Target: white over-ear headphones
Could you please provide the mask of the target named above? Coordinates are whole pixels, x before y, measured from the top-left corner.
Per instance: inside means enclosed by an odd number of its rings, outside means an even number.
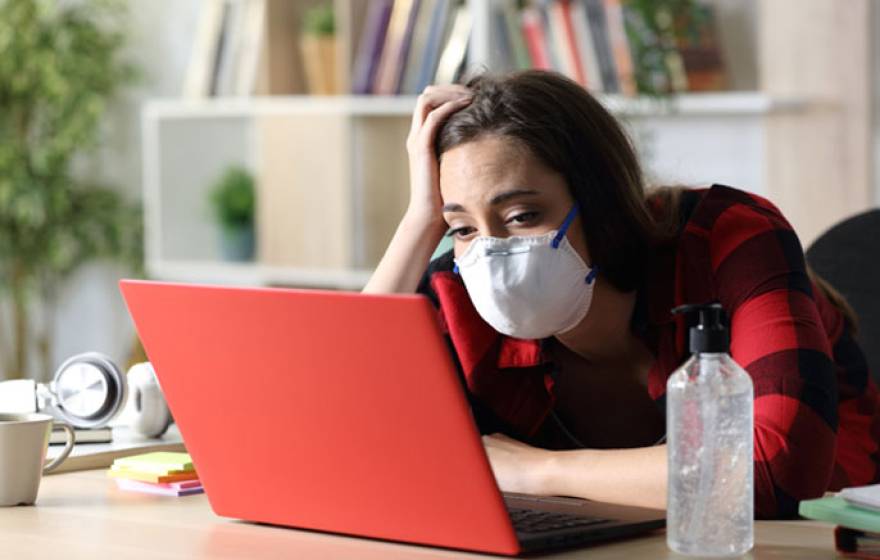
[[[158,383],[154,369],[148,361],[133,365],[127,373],[129,390],[128,403],[123,413],[128,418],[123,417],[134,431],[150,437],[159,437],[167,430],[172,420],[171,415]]]
[[[119,415],[137,433],[150,437],[158,437],[166,431],[172,419],[150,362],[135,364],[125,376],[107,356],[96,352],[88,352],[73,356],[62,363],[56,371],[52,382],[45,384],[29,380],[16,380],[0,382],[0,412],[46,412],[76,427],[85,428],[95,428],[104,426]]]

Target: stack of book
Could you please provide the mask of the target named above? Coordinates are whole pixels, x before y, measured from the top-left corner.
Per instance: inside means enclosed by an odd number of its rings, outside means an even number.
[[[861,558],[880,559],[880,485],[873,485],[843,489],[838,495],[818,499],[802,501],[799,507],[799,512],[802,517],[836,524],[835,533],[835,545],[838,551],[845,555]]]
[[[352,91],[356,94],[381,94],[386,95],[419,93],[430,83],[450,83],[457,79],[463,67],[472,26],[470,10],[467,5],[455,0],[374,0],[370,5],[362,30],[353,70]]]
[[[232,96],[248,96],[255,92],[266,23],[266,0],[205,0],[202,4],[197,28],[194,33],[189,65],[185,78],[183,91],[184,97]]]
[[[108,476],[115,479],[118,487],[123,490],[163,495],[178,496],[200,493],[204,491],[188,453],[166,452],[153,452],[116,459],[108,472]]]
[[[623,0],[531,0],[523,3],[513,0],[484,0],[490,3],[489,32],[494,71],[519,70],[533,68],[559,71],[594,92],[638,94],[636,77],[638,49],[650,48],[650,27],[643,24],[640,13]],[[449,83],[458,79],[467,61],[468,43],[475,24],[469,5],[458,0],[373,0],[363,26],[353,71],[352,85],[354,94],[418,94],[427,85]],[[699,4],[699,25],[680,38],[663,63],[668,69],[670,83],[657,86],[674,91],[724,90],[727,83],[712,6]],[[659,76],[652,75],[648,78],[653,84]]]

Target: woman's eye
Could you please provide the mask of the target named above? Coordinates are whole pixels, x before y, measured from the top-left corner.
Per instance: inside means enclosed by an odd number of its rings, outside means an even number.
[[[532,211],[518,214],[510,218],[509,222],[513,222],[519,225],[526,225],[531,224],[535,222],[538,216],[538,212]]]
[[[467,226],[463,226],[465,227],[454,228],[449,231],[446,235],[448,237],[455,237],[461,239],[468,236],[475,231],[473,227]]]

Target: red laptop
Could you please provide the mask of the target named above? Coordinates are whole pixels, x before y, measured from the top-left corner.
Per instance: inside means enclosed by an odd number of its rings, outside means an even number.
[[[326,291],[218,287],[122,280],[123,296],[216,515],[312,530],[509,555],[579,544],[663,527],[664,512],[600,504],[577,499],[503,495],[498,488],[431,304],[421,295],[378,296]]]

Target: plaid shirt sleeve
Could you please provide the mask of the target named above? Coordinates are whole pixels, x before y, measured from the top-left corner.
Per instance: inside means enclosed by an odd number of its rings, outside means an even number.
[[[799,500],[821,496],[828,487],[834,465],[836,432],[838,427],[837,386],[830,345],[806,270],[803,250],[793,229],[776,207],[765,199],[736,190],[734,195],[718,207],[708,230],[709,256],[716,295],[730,316],[732,357],[751,375],[754,386],[754,460],[756,516],[767,518],[791,517],[796,515]]]

